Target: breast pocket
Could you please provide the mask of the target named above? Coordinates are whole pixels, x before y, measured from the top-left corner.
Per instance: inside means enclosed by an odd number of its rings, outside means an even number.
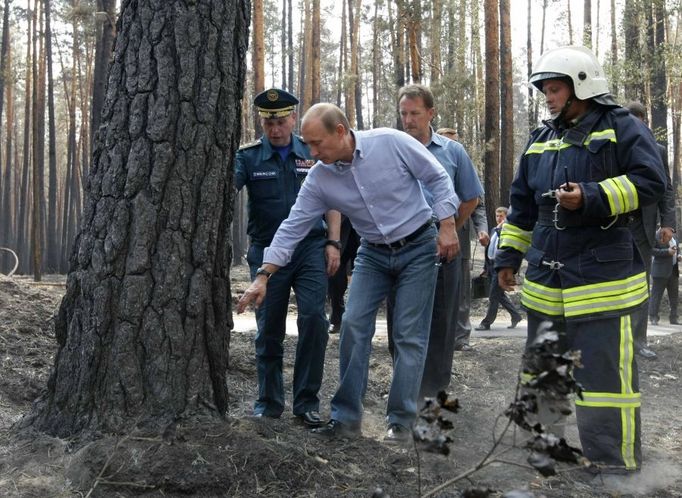
[[[275,171],[255,171],[251,173],[249,188],[249,196],[254,199],[261,200],[265,200],[277,198],[280,196],[279,188],[278,173]]]
[[[609,139],[597,140],[593,140],[585,147],[588,153],[590,166],[589,177],[591,181],[601,181],[607,178],[617,176],[617,171],[615,170],[614,155],[612,152],[614,145]]]

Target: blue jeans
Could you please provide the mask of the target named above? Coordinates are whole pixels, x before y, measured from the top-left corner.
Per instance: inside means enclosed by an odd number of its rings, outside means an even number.
[[[436,255],[435,226],[398,250],[372,247],[363,240],[357,255],[345,312],[341,325],[339,350],[340,374],[339,386],[331,402],[331,418],[357,428],[361,426],[363,410],[362,402],[366,391],[372,339],[374,335],[377,311],[392,289],[395,289],[395,307],[393,313],[394,369],[387,405],[387,422],[410,426],[416,418],[418,394],[426,355],[437,272]]]
[[[286,318],[291,287],[295,291],[298,313],[297,323],[298,335],[293,381],[293,414],[299,415],[311,410],[319,410],[318,392],[321,386],[328,335],[328,323],[324,309],[327,287],[326,264],[324,254],[325,239],[320,237],[308,237],[299,243],[290,263],[275,273],[268,282],[266,298],[256,312],[257,328],[255,343],[259,392],[254,407],[254,413],[278,418],[284,410],[285,402],[282,370],[283,364],[283,345],[286,329]],[[247,257],[253,280],[257,268],[262,264],[263,246],[251,246]]]

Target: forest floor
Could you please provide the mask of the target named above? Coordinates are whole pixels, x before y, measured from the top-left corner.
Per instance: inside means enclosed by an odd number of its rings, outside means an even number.
[[[53,314],[65,289],[58,285],[31,285],[28,280],[0,278],[0,497],[142,496],[317,497],[419,496],[474,467],[492,447],[494,435],[504,427],[506,419],[499,417],[513,398],[524,339],[524,327],[510,333],[472,337],[473,352],[456,352],[451,387],[461,406],[460,412],[449,416],[454,425],[450,455],[444,456],[409,447],[390,446],[383,442],[385,404],[392,372],[385,336],[378,334],[374,339],[362,438],[327,442],[311,436],[288,411],[280,420],[250,418],[256,385],[253,330],[232,332],[229,376],[230,414],[226,420],[207,419],[182,421],[171,435],[128,434],[123,436],[106,435],[89,442],[57,439],[41,434],[17,434],[13,428],[46,385],[56,347],[51,325]],[[585,497],[619,496],[682,497],[682,412],[680,400],[682,368],[682,333],[670,333],[651,340],[659,359],[639,361],[642,398],[643,470],[627,478],[588,478],[584,471],[567,470],[545,479],[526,463],[528,452],[517,443],[521,438],[508,434],[497,449],[498,460],[439,492],[433,496],[500,496],[513,490],[526,493],[506,496]],[[329,337],[324,382],[321,393],[323,416],[328,414],[338,375],[338,336]],[[285,378],[289,401],[296,336],[286,335]],[[245,268],[233,268],[233,293],[237,296],[247,283]],[[574,418],[569,418],[566,434],[569,444],[579,446]],[[477,325],[483,310],[480,300],[472,311],[472,322]]]

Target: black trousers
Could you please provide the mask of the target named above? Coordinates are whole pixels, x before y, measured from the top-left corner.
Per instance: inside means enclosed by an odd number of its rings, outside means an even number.
[[[513,322],[517,322],[521,320],[522,316],[520,312],[511,301],[505,292],[499,285],[497,272],[493,270],[491,274],[491,279],[489,301],[486,316],[481,320],[481,325],[485,325],[489,326],[496,320],[498,309],[500,305],[510,313]]]
[[[591,462],[610,468],[633,470],[640,468],[642,460],[641,447],[640,397],[638,379],[638,369],[634,353],[631,314],[607,318],[595,317],[580,322],[567,322],[560,318],[551,321],[553,330],[559,332],[563,350],[580,350],[582,367],[575,369],[574,376],[584,389],[582,399],[576,399],[576,417],[583,453]],[[528,311],[528,345],[534,340],[541,323],[547,319]]]
[[[344,295],[347,289],[349,272],[352,270],[353,262],[356,256],[359,245],[359,238],[357,234],[354,230],[346,239],[346,243],[341,253],[340,264],[338,271],[328,279],[328,295],[331,307],[330,320],[331,325],[340,326],[345,307]]]
[[[652,278],[651,292],[649,304],[649,314],[650,318],[658,320],[660,305],[664,291],[667,290],[670,309],[669,318],[670,322],[674,322],[678,321],[679,282],[679,265],[674,265],[671,275],[667,278]]]

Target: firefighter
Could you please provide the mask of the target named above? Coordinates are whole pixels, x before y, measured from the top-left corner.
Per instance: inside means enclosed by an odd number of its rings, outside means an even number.
[[[539,59],[528,82],[544,93],[551,118],[532,133],[511,188],[511,212],[502,230],[495,264],[500,286],[507,291],[513,289],[522,258],[528,262],[520,300],[528,313],[528,344],[532,343],[542,322],[548,321],[561,334],[562,348],[582,351],[582,367],[574,373],[584,389],[582,399],[576,399],[576,416],[583,452],[598,468],[633,472],[641,467],[640,402],[637,365],[634,357],[631,313],[646,304],[648,293],[644,264],[628,228],[629,213],[658,200],[665,191],[665,172],[651,131],[616,103],[611,95],[602,69],[593,53],[584,47],[568,46],[548,51]]]

